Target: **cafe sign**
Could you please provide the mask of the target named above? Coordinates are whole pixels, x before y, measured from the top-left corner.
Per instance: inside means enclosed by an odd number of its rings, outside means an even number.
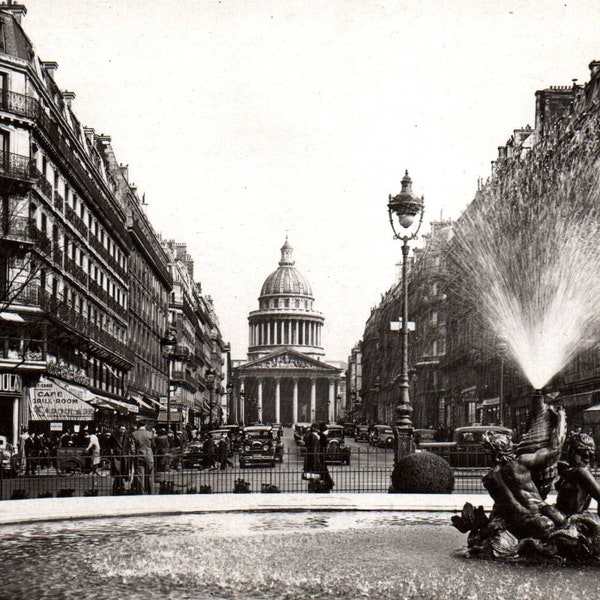
[[[57,382],[41,377],[39,383],[34,387],[30,388],[29,407],[31,421],[90,421],[94,419],[94,408],[80,398],[87,391],[80,388]]]

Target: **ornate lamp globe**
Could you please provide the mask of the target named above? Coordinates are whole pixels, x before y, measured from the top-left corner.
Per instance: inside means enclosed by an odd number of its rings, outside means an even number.
[[[419,198],[412,190],[412,181],[407,170],[401,182],[402,187],[400,193],[393,197],[389,194],[388,210],[391,226],[398,237],[393,221],[393,215],[396,215],[398,222],[402,228],[407,229],[413,224],[416,216],[422,213],[424,203],[423,198]]]

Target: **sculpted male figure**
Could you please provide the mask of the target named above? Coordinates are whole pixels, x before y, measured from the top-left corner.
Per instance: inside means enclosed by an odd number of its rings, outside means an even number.
[[[557,464],[560,477],[555,486],[558,491],[556,506],[562,512],[568,516],[585,511],[589,508],[592,497],[598,502],[598,514],[600,514],[600,487],[591,472],[589,466],[590,459],[595,455],[595,443],[592,437],[584,433],[578,432],[571,435],[568,442],[568,463],[561,461]]]
[[[482,436],[482,445],[492,453],[495,464],[483,478],[483,484],[495,502],[490,519],[501,518],[507,530],[518,538],[532,537],[544,539],[555,526],[565,523],[564,516],[552,506],[545,502],[532,477],[532,472],[559,455],[564,441],[564,427],[558,427],[553,435],[549,446],[540,448],[534,452],[516,456],[510,438],[503,434],[487,432]]]

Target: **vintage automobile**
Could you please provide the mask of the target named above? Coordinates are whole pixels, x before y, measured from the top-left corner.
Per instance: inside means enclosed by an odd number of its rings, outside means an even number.
[[[365,424],[360,424],[356,426],[355,431],[354,438],[356,442],[361,442],[363,441],[368,442],[369,440],[370,429],[369,425]]]
[[[304,445],[304,438],[305,434],[309,431],[310,427],[310,423],[306,422],[299,422],[294,425],[294,434],[293,432],[295,442],[297,445],[302,446]]]
[[[229,437],[231,445],[233,451],[239,450],[241,439],[241,426],[234,424],[230,424],[228,425],[223,425],[219,428],[222,430],[227,430],[229,433]]]
[[[345,423],[343,424],[345,437],[354,437],[355,433],[356,425],[353,423]]]
[[[272,424],[273,430],[273,438],[275,446],[275,454],[277,462],[283,463],[284,453],[283,430],[283,425],[278,423]]]
[[[205,465],[204,441],[197,439],[186,444],[181,454],[181,464],[182,468],[203,468]]]
[[[327,427],[327,445],[325,459],[326,463],[331,464],[350,465],[351,457],[351,447],[345,443],[344,434],[344,427],[340,425],[328,424]]]
[[[382,448],[390,448],[394,447],[395,439],[394,432],[391,426],[387,425],[377,425],[373,427],[370,441],[371,445]]]
[[[273,428],[269,425],[253,425],[244,427],[242,434],[242,444],[239,455],[239,464],[242,469],[250,465],[267,465],[274,468],[276,460],[275,449],[276,444],[273,435]]]
[[[428,451],[439,455],[450,463],[451,467],[462,468],[480,468],[493,466],[491,456],[481,447],[481,438],[484,432],[492,431],[513,437],[513,430],[502,426],[492,426],[479,425],[460,427],[454,430],[452,442],[420,442],[419,451]]]
[[[428,443],[435,442],[436,430],[432,429],[422,428],[417,428],[413,430],[413,437],[417,448],[419,448],[421,443]]]
[[[215,444],[217,444],[225,437],[228,443],[228,455],[229,457],[233,456],[233,444],[231,438],[231,431],[223,427],[218,429],[212,430],[207,433],[207,436],[210,436]]]
[[[0,435],[0,453],[2,476],[5,477],[14,477],[18,474],[20,463],[19,456],[15,448],[9,443],[6,436]]]

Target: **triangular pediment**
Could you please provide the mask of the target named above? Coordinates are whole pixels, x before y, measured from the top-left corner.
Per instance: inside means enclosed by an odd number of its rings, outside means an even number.
[[[335,373],[339,373],[340,369],[299,352],[292,349],[277,350],[271,354],[240,365],[235,369],[240,371],[255,370],[308,370]]]

